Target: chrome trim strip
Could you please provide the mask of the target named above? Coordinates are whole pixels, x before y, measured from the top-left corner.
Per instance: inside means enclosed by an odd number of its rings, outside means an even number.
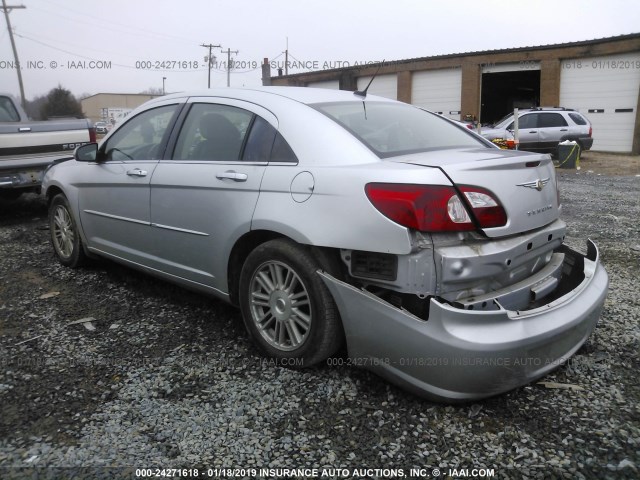
[[[201,232],[189,230],[160,224],[152,223],[151,222],[151,226],[154,227],[185,233],[202,236],[209,236],[209,234]]]
[[[105,213],[92,210],[85,209],[84,212],[90,214],[103,217],[134,223],[144,225],[151,226],[150,222],[147,222],[135,219]]]

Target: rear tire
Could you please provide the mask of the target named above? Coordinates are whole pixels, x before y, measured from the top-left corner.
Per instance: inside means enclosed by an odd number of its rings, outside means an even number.
[[[56,255],[62,265],[72,268],[78,267],[86,263],[86,257],[78,229],[70,208],[67,198],[62,194],[58,194],[52,200],[49,207],[49,224],[52,244]]]
[[[262,244],[250,253],[243,266],[240,278],[239,300],[244,322],[250,335],[263,354],[277,360],[284,360],[283,364],[294,367],[305,367],[321,362],[339,350],[343,343],[344,337],[338,310],[332,296],[317,273],[320,266],[307,248],[285,239],[277,239]]]

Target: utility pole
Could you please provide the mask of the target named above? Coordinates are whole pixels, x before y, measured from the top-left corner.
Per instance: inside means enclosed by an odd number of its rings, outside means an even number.
[[[231,54],[233,53],[238,55],[239,51],[233,51],[228,48],[227,51],[221,51],[221,53],[225,53],[228,55],[227,66],[227,87],[230,87],[230,80],[231,60]]]
[[[209,53],[207,58],[208,70],[208,88],[210,89],[211,72],[212,62],[212,48],[221,48],[221,45],[205,44],[201,44],[201,46],[209,49]]]
[[[24,110],[25,106],[25,100],[24,89],[20,66],[16,47],[14,39],[11,25],[9,15],[12,9],[23,9],[27,8],[23,5],[17,6],[6,6],[6,0],[2,0],[2,8],[4,12],[6,20],[8,31],[16,65],[21,98],[21,104]]]
[[[286,49],[284,53],[285,53],[285,75],[288,75],[288,37],[286,37]]]

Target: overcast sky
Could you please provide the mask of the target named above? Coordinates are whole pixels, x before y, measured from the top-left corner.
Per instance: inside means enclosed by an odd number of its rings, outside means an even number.
[[[550,1],[468,0],[438,1],[398,0],[113,0],[5,0],[9,6],[24,5],[27,9],[14,9],[10,14],[20,61],[27,99],[44,94],[59,84],[78,95],[106,92],[137,93],[150,88],[162,89],[163,76],[167,93],[207,87],[206,49],[201,44],[222,45],[213,49],[217,61],[211,75],[211,87],[225,87],[227,81],[224,49],[235,50],[236,69],[231,73],[231,85],[236,87],[261,85],[261,60],[267,56],[277,66],[282,64],[288,41],[289,60],[316,69],[332,68],[366,62],[403,59],[444,54],[572,42],[640,32],[640,3],[636,0],[554,0]],[[0,15],[0,91],[18,95],[19,88],[5,19]]]

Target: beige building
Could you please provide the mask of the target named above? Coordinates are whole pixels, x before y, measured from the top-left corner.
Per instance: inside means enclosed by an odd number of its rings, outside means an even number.
[[[159,95],[139,94],[99,93],[81,100],[82,109],[85,114],[92,122],[103,121],[108,121],[112,118],[123,115],[147,101]]]

